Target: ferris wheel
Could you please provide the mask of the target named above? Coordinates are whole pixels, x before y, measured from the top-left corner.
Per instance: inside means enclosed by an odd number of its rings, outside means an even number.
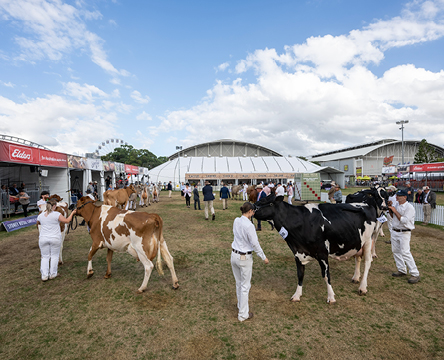
[[[103,156],[114,151],[114,149],[119,147],[123,145],[128,145],[128,143],[123,140],[119,139],[113,139],[107,139],[101,142],[97,147],[94,153],[99,156]]]

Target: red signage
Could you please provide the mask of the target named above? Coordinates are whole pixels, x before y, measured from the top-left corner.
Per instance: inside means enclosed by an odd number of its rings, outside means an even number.
[[[61,167],[67,168],[68,166],[67,159],[67,155],[65,154],[41,149],[39,150],[40,154],[40,164],[44,166],[48,166]]]
[[[9,161],[21,163],[34,164],[38,164],[39,160],[38,151],[40,150],[30,147],[3,143],[2,145],[9,147],[8,151],[9,155]]]
[[[138,175],[139,173],[139,167],[137,166],[129,165],[125,164],[125,173],[134,175]]]
[[[426,164],[410,165],[410,172],[444,172],[444,163],[429,163],[431,164]]]

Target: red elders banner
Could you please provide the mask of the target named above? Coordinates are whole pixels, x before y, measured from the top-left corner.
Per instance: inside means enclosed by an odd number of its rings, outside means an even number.
[[[129,165],[125,164],[125,173],[129,174],[138,175],[139,173],[139,167],[137,166]]]
[[[39,150],[31,147],[19,145],[4,142],[0,142],[0,161],[21,163],[37,165],[39,162]]]
[[[413,172],[444,172],[444,163],[433,163],[429,164],[424,164],[414,165],[410,165],[410,171]]]
[[[66,168],[68,167],[67,160],[67,155],[65,154],[41,149],[39,150],[40,154],[40,165],[47,166],[62,167]]]

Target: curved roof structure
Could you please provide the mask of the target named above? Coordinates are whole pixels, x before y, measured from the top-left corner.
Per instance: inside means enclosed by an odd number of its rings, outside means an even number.
[[[185,174],[196,174],[212,176],[219,174],[222,176],[230,174],[248,174],[253,178],[261,178],[264,176],[268,178],[273,178],[273,175],[286,174],[292,174],[288,177],[293,177],[295,173],[309,173],[316,172],[322,169],[320,166],[296,157],[271,156],[213,157],[177,157],[149,171],[150,181],[155,182],[167,182],[171,181],[176,183],[185,181]]]
[[[219,140],[203,143],[180,150],[170,156],[168,160],[172,160],[176,158],[180,155],[180,157],[244,157],[265,156],[282,157],[282,155],[277,152],[262,146],[246,142],[229,139],[222,139]]]
[[[403,141],[390,139],[385,139],[376,142],[368,143],[339,150],[327,152],[321,154],[313,155],[310,158],[311,160],[323,162],[351,158],[361,157],[366,155],[377,149],[382,148],[388,145],[394,145],[396,144],[401,145]],[[404,140],[404,146],[412,145],[418,147],[421,141],[415,140]],[[429,144],[434,148],[436,152],[442,154],[444,157],[444,148],[433,144]]]

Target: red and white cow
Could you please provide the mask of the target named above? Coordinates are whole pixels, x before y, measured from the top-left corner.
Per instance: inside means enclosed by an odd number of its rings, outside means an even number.
[[[169,252],[168,248],[163,236],[163,220],[159,215],[151,213],[128,211],[106,205],[96,206],[94,201],[87,197],[83,197],[77,201],[77,215],[82,216],[86,221],[91,229],[90,234],[93,241],[88,257],[87,277],[91,277],[94,273],[92,266],[92,258],[98,249],[104,247],[108,249],[107,260],[108,265],[105,278],[111,277],[111,262],[114,251],[121,252],[127,252],[138,260],[140,260],[144,266],[145,270],[145,275],[141,286],[138,290],[139,294],[147,288],[147,284],[154,266],[152,260],[157,256],[156,266],[159,273],[163,275],[161,260],[162,255],[171,273],[174,290],[180,286],[174,269],[173,258]]]

